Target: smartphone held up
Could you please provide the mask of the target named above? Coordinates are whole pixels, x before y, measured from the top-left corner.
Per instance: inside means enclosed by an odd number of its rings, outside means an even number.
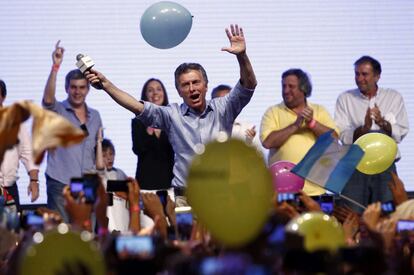
[[[176,220],[176,226],[177,224],[176,233],[176,239],[182,241],[186,241],[190,240],[193,224],[193,216],[191,207],[177,207],[175,208]]]
[[[99,176],[96,174],[84,174],[82,178],[72,178],[70,184],[70,191],[72,196],[76,199],[80,199],[81,194],[83,194],[86,203],[90,203],[91,204],[95,202],[97,194],[96,196],[98,185],[99,187],[100,180]]]

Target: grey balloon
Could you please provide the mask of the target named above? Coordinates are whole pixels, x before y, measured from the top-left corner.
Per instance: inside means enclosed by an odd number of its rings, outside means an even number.
[[[174,47],[178,45],[186,38],[190,31],[192,26],[192,16],[186,8],[174,2],[166,1],[162,1],[154,4],[147,8],[140,20],[140,30],[143,37],[147,43],[156,48],[162,49],[166,49]]]

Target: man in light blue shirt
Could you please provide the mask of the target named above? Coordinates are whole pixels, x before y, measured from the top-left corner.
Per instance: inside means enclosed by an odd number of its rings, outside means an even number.
[[[94,70],[86,78],[93,84],[101,82],[103,88],[117,103],[136,114],[141,121],[148,126],[159,128],[166,131],[175,152],[174,177],[172,183],[177,195],[182,195],[182,191],[186,184],[187,170],[193,156],[198,148],[212,140],[222,131],[230,135],[233,123],[237,116],[250,100],[257,84],[255,75],[251,64],[246,52],[246,45],[242,28],[231,25],[229,29],[225,29],[231,45],[221,49],[237,56],[240,69],[240,79],[231,92],[224,97],[206,101],[208,79],[205,70],[200,64],[192,63],[183,63],[175,70],[175,85],[179,94],[183,99],[182,105],[172,104],[165,106],[160,106],[138,100],[118,88],[100,73]]]
[[[53,64],[44,91],[42,103],[44,108],[56,112],[67,119],[76,126],[84,130],[87,136],[81,143],[67,148],[59,147],[55,150],[48,153],[46,173],[47,198],[48,208],[58,211],[66,222],[68,222],[68,216],[64,208],[64,199],[62,193],[64,186],[70,183],[70,178],[82,177],[83,173],[94,170],[95,164],[95,154],[94,150],[96,143],[98,131],[102,124],[101,118],[98,111],[91,108],[85,102],[89,89],[89,84],[80,70],[72,70],[66,75],[65,84],[65,88],[67,95],[67,99],[61,102],[57,101],[55,96],[56,92],[56,80],[58,71],[63,59],[64,48],[60,47],[58,41],[52,54]]]

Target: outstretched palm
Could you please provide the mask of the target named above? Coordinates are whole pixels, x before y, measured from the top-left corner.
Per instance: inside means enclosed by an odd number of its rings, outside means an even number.
[[[221,50],[226,51],[231,53],[237,55],[241,53],[244,53],[246,49],[246,45],[243,32],[243,31],[244,30],[237,25],[234,26],[232,25],[231,24],[230,29],[226,28],[226,33],[231,45],[229,46],[231,47],[225,47]]]

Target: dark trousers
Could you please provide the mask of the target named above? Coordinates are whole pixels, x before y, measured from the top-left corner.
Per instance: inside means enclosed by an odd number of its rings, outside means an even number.
[[[394,162],[387,170],[382,173],[373,175],[367,175],[356,170],[355,171],[346,185],[341,194],[346,196],[356,201],[364,206],[367,206],[372,203],[380,201],[381,202],[385,202],[393,199],[392,192],[388,186],[388,182],[392,181],[391,172],[396,172],[396,167]],[[363,212],[363,209],[348,201],[342,199],[340,204],[346,205],[356,212],[361,213]]]

